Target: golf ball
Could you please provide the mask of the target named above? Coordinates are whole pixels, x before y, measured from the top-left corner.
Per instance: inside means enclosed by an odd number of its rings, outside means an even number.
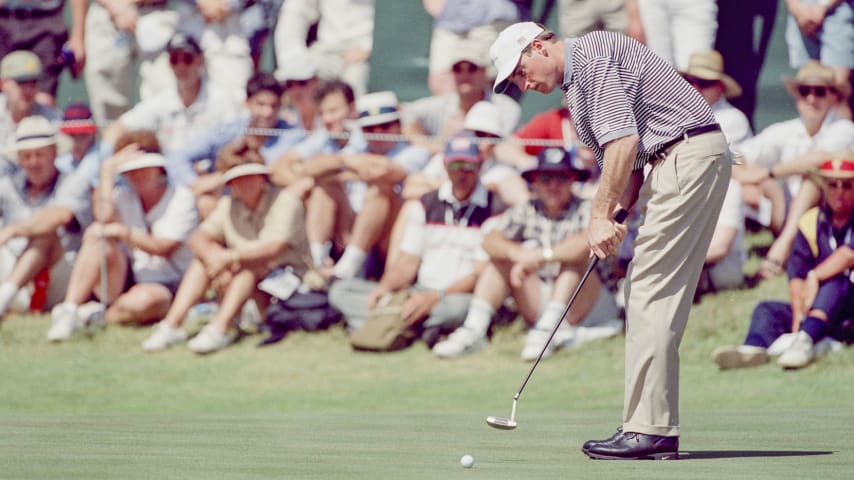
[[[460,461],[461,465],[465,468],[471,468],[474,464],[474,459],[471,455],[467,454],[466,454],[462,456]]]

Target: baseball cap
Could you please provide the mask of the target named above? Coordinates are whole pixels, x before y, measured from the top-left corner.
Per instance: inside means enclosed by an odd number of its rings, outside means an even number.
[[[392,91],[381,91],[360,96],[357,100],[357,110],[359,113],[359,125],[363,127],[383,124],[392,122],[400,119],[399,104],[396,94]]]
[[[187,52],[196,55],[202,54],[202,51],[197,40],[191,36],[182,32],[178,32],[168,41],[166,48],[167,52],[180,51]]]
[[[92,112],[87,104],[83,102],[73,102],[66,107],[63,113],[63,123],[59,131],[68,135],[81,135],[94,133],[98,130],[94,121]]]
[[[493,88],[494,93],[501,93],[508,87],[508,78],[513,72],[518,64],[523,49],[529,45],[539,34],[543,32],[544,28],[534,22],[519,22],[506,27],[498,36],[489,49],[489,53],[496,70],[496,76]]]
[[[19,82],[35,80],[41,77],[43,71],[42,64],[38,57],[34,53],[24,50],[17,50],[5,55],[0,63],[0,78],[8,78]]]
[[[537,173],[562,173],[568,175],[575,175],[578,181],[586,181],[590,176],[590,172],[577,164],[577,160],[574,151],[568,151],[563,148],[552,147],[543,149],[537,156],[537,165],[534,167],[523,172],[522,175],[525,180],[529,182],[533,181],[533,176]]]
[[[460,161],[468,163],[481,164],[482,162],[476,136],[470,132],[461,132],[451,137],[446,144],[444,152],[444,156],[443,160],[446,165],[455,162]]]

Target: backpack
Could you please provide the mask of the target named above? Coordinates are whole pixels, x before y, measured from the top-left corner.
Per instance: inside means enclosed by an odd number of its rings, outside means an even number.
[[[342,314],[329,304],[326,292],[316,291],[301,292],[297,291],[285,300],[275,300],[266,310],[266,317],[263,329],[268,332],[267,337],[258,346],[267,346],[281,341],[289,333],[296,330],[315,331],[326,329],[342,320]]]

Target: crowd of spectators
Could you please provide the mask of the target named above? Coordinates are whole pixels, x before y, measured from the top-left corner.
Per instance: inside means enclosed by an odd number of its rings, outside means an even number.
[[[631,227],[643,213],[643,204],[630,213],[628,238],[617,259],[599,264],[565,319],[564,308],[590,257],[584,233],[599,172],[590,150],[579,142],[569,110],[559,105],[524,122],[515,96],[492,92],[489,47],[504,26],[531,16],[531,2],[504,0],[424,0],[423,8],[432,18],[426,98],[401,100],[394,91],[369,92],[375,19],[384,13],[370,0],[95,0],[69,0],[70,22],[66,24],[64,0],[0,4],[0,312],[51,311],[50,342],[67,341],[78,331],[116,324],[151,325],[152,331],[141,347],[151,353],[184,343],[198,354],[225,349],[237,336],[264,329],[267,306],[309,292],[328,292],[329,305],[343,313],[347,331],[362,329],[376,307],[398,299],[401,321],[441,359],[472,354],[488,346],[491,329],[508,311],[528,326],[520,357],[534,360],[557,329],[545,354],[621,333],[622,277],[631,256]],[[738,11],[727,1],[650,0],[560,1],[557,12],[561,35],[574,36],[602,28],[621,32],[645,44],[670,63],[709,104],[731,147],[740,157],[707,256],[697,295],[743,287],[747,227],[770,229],[775,239],[758,272],[765,279],[788,272],[791,304],[759,303],[743,346],[716,349],[712,358],[722,369],[759,365],[775,354],[784,368],[800,368],[853,337],[849,276],[854,263],[851,217],[854,187],[854,125],[851,121],[854,15],[850,2],[838,0],[787,0],[786,42],[793,74],[779,84],[793,99],[798,116],[753,133],[756,85],[776,7]],[[89,103],[73,101],[58,110],[57,85],[64,68],[84,80]],[[271,42],[277,68],[265,72],[260,58],[267,42]],[[190,318],[207,323],[191,338]],[[766,21],[760,32],[744,16]]]

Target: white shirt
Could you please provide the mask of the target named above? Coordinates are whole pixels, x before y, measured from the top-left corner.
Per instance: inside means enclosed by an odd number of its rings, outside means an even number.
[[[150,254],[135,247],[131,252],[131,260],[134,277],[137,283],[158,283],[179,282],[194,257],[186,243],[194,229],[199,225],[199,219],[194,196],[191,190],[182,186],[169,186],[161,200],[146,214],[143,210],[139,195],[127,185],[117,185],[113,193],[113,201],[122,223],[134,229],[140,229],[155,237],[181,241],[183,243],[167,258]]]
[[[418,123],[427,135],[433,136],[442,134],[445,123],[454,116],[465,116],[460,107],[460,100],[457,92],[445,95],[425,97],[404,105],[402,111],[402,120],[404,124]],[[502,94],[494,94],[487,92],[485,101],[493,103],[499,110],[503,130],[509,132],[516,129],[521,115],[521,109],[518,103],[509,96]]]
[[[203,80],[200,92],[195,101],[188,107],[182,103],[176,87],[142,101],[120,117],[121,124],[128,130],[150,130],[155,131],[163,149],[166,153],[179,149],[187,139],[194,138],[215,127],[225,120],[237,117],[241,112],[235,98],[215,85],[209,84],[207,80]]]
[[[737,145],[753,136],[749,121],[742,111],[736,108],[729,103],[726,98],[721,97],[718,101],[711,105],[712,111],[727,140],[730,145]]]
[[[286,0],[280,10],[277,27],[274,34],[274,42],[280,66],[286,58],[288,54],[298,49],[306,49],[306,38],[310,26],[318,21],[316,48],[323,51],[340,52],[353,48],[363,49],[370,52],[372,50],[374,23],[374,0]]]
[[[745,247],[745,217],[746,209],[743,199],[741,185],[736,181],[730,180],[724,202],[715,228],[725,227],[734,228],[738,231],[731,247],[725,257],[716,262],[712,268],[712,275],[715,276],[715,269],[723,272],[734,271],[741,272],[744,263],[747,259],[747,253]]]
[[[799,118],[773,124],[769,126],[757,135],[735,146],[734,150],[741,152],[747,160],[767,168],[777,164],[783,163],[814,150],[839,151],[854,148],[854,123],[846,119],[839,118],[830,111],[825,119],[821,127],[815,136],[810,136],[803,123]],[[796,194],[800,186],[801,176],[794,175],[787,178],[787,186],[792,195]]]

